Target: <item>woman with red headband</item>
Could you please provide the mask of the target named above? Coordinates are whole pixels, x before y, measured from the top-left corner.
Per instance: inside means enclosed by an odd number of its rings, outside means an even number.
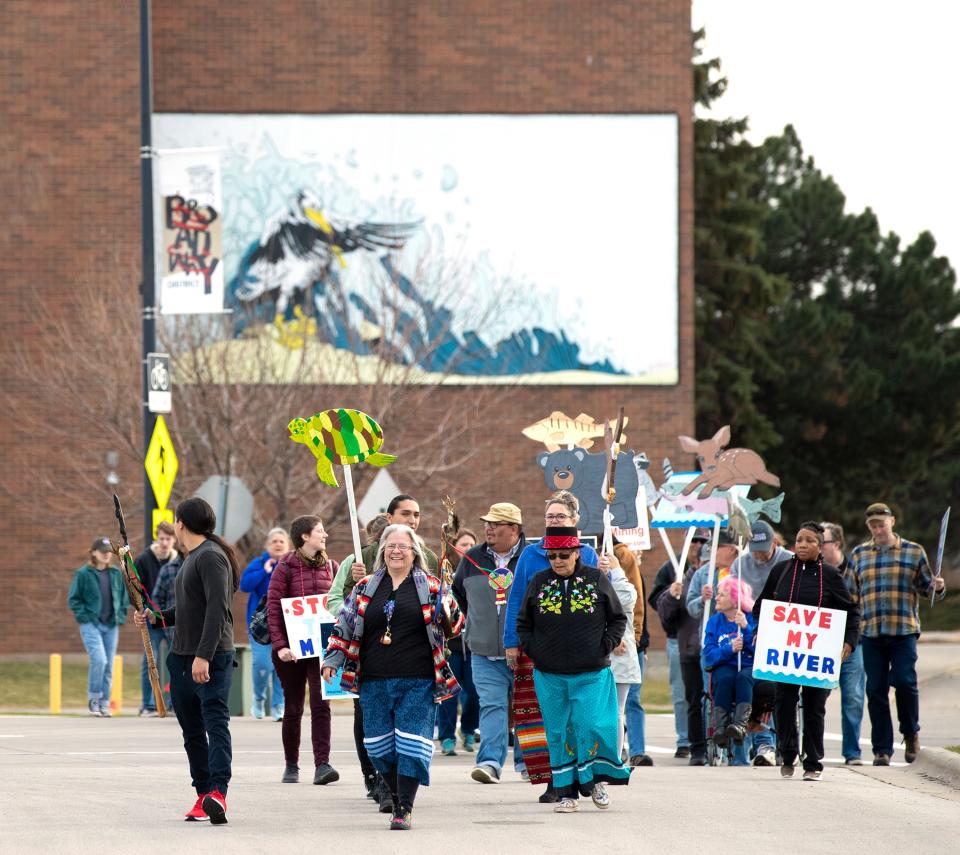
[[[553,809],[560,814],[578,811],[579,795],[589,795],[600,810],[610,807],[606,784],[628,784],[630,770],[624,767],[617,750],[619,724],[616,688],[609,656],[622,639],[627,625],[626,616],[605,572],[580,563],[580,540],[575,527],[547,527],[543,543],[551,568],[536,573],[527,588],[515,623],[521,646],[534,663],[534,681],[547,735],[553,787],[560,799]]]

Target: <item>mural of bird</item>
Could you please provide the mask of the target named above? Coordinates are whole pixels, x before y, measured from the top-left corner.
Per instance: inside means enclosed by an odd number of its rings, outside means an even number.
[[[241,300],[249,301],[276,290],[275,324],[281,325],[291,299],[299,292],[307,292],[315,283],[327,279],[335,262],[341,268],[348,266],[344,255],[359,250],[377,251],[401,249],[421,225],[422,221],[399,223],[351,222],[344,218],[324,215],[321,201],[310,190],[301,190],[289,208],[270,217],[265,226],[259,244],[248,257],[249,267],[239,292]]]

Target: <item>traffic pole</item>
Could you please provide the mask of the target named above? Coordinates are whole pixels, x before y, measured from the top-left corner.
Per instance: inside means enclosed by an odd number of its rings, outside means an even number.
[[[154,151],[152,144],[152,61],[151,0],[140,0],[140,116],[141,138],[140,152],[141,174],[142,264],[141,294],[142,298],[142,343],[141,366],[143,421],[143,456],[145,461],[157,417],[149,409],[149,383],[147,354],[156,350],[156,290],[154,232],[153,168]],[[155,498],[145,470],[143,475],[144,497],[144,544],[149,545],[152,541]]]

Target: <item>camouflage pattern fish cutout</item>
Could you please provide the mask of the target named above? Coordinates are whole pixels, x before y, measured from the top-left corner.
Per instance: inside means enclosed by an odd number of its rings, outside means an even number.
[[[333,462],[344,466],[363,462],[379,467],[386,466],[398,459],[393,455],[379,453],[383,440],[383,432],[378,423],[370,416],[357,410],[340,408],[315,413],[309,420],[297,417],[291,420],[288,425],[291,440],[307,445],[317,459],[316,473],[322,482],[333,487],[340,486],[333,471]]]

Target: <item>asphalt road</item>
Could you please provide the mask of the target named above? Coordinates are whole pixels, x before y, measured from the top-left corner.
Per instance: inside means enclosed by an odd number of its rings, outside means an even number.
[[[462,853],[612,852],[633,851],[673,853],[804,848],[808,852],[846,849],[903,855],[950,851],[960,837],[960,792],[902,764],[899,748],[891,769],[840,766],[838,705],[834,696],[828,709],[827,768],[820,783],[781,779],[777,769],[691,768],[673,757],[672,716],[647,716],[647,743],[656,765],[635,770],[629,787],[611,788],[612,808],[601,813],[586,799],[579,813],[559,816],[535,800],[539,791],[508,770],[499,785],[481,785],[470,780],[471,754],[434,758],[431,787],[420,790],[411,833],[388,833],[387,821],[363,795],[352,739],[351,715],[335,715],[332,762],[341,773],[341,781],[327,787],[279,784],[283,764],[278,723],[242,718],[233,720],[234,776],[228,797],[228,826],[182,822],[182,814],[194,801],[175,719],[0,716],[0,853],[93,853],[162,850],[184,855],[228,846],[231,852],[295,852],[334,845],[345,853],[387,846],[397,853],[420,852],[424,846]],[[927,746],[960,743],[960,645],[924,645],[921,651],[923,744]]]

